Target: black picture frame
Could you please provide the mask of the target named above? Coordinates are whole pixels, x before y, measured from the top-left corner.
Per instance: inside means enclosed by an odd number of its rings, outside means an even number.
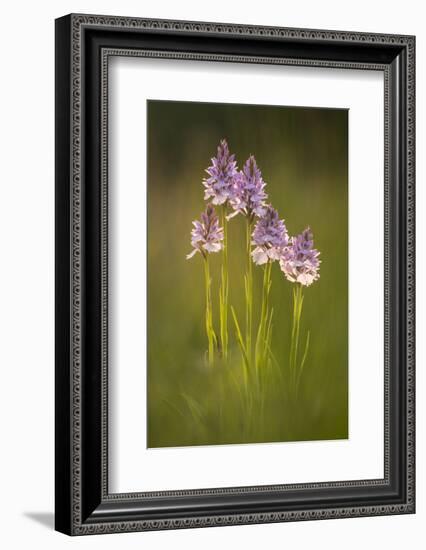
[[[55,478],[56,530],[71,535],[78,535],[164,529],[415,513],[414,392],[414,272],[415,38],[411,36],[284,28],[72,14],[56,20],[56,380]],[[370,480],[162,492],[121,494],[108,494],[107,444],[108,440],[107,412],[108,390],[107,317],[108,313],[107,288],[107,156],[105,147],[108,116],[107,78],[108,58],[112,55],[140,55],[159,58],[241,62],[378,70],[384,73],[385,138],[384,142],[385,280],[384,478]]]

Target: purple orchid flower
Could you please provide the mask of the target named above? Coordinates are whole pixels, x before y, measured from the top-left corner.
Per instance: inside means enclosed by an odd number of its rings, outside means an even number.
[[[221,205],[232,199],[234,191],[234,179],[238,173],[237,165],[234,154],[230,154],[228,145],[226,140],[222,139],[217,149],[217,156],[211,159],[212,165],[205,170],[209,176],[202,181],[205,188],[204,197],[205,200],[211,200],[214,205]]]
[[[219,252],[223,247],[223,238],[224,240],[223,228],[219,226],[219,221],[213,206],[209,203],[201,216],[200,220],[193,221],[193,228],[191,232],[191,244],[194,250],[185,257],[188,259],[192,258],[197,252],[201,253],[205,258],[207,253]]]
[[[254,215],[258,217],[264,216],[266,209],[265,199],[267,199],[267,195],[264,190],[266,185],[262,177],[261,171],[258,167],[254,156],[252,154],[247,160],[242,170],[234,177],[234,188],[233,195],[229,201],[235,212],[228,217],[228,219],[240,213],[246,216],[250,217]]]
[[[320,252],[313,248],[313,234],[308,226],[302,233],[295,237],[291,237],[290,244],[282,252],[280,260],[280,267],[288,281],[299,283],[304,286],[309,286],[320,277],[319,272],[319,268],[321,261],[319,258]]]
[[[265,212],[264,216],[257,221],[252,236],[252,242],[256,247],[251,253],[254,264],[261,265],[270,261],[279,260],[282,253],[282,249],[288,245],[288,235],[286,227],[283,220],[279,219],[278,212],[272,206],[268,205]]]

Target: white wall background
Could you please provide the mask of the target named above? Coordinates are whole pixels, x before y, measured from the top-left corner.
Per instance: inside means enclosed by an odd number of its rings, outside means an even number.
[[[32,547],[56,550],[71,546],[81,548],[205,548],[230,547],[235,544],[246,548],[273,547],[331,549],[369,547],[396,549],[410,544],[419,549],[426,518],[425,450],[426,378],[422,367],[425,360],[426,301],[424,286],[426,263],[422,238],[426,238],[425,191],[425,160],[421,153],[425,150],[426,34],[421,0],[403,3],[393,0],[342,2],[334,0],[288,2],[273,0],[254,2],[239,0],[215,0],[209,3],[198,0],[160,0],[145,3],[126,0],[87,0],[83,3],[57,0],[53,2],[13,2],[3,5],[1,39],[0,164],[0,248],[2,257],[0,273],[0,350],[2,378],[0,384],[0,544],[7,549]],[[297,523],[89,537],[71,539],[53,531],[53,437],[54,415],[53,399],[54,289],[54,202],[53,198],[54,120],[54,18],[70,12],[95,13],[348,30],[417,34],[417,142],[418,274],[418,319],[417,430],[418,496],[417,515]]]

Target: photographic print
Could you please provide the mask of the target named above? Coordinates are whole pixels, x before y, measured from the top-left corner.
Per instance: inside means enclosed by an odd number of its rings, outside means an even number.
[[[149,448],[348,439],[348,113],[343,109],[148,100],[147,105],[148,182],[147,385],[147,444]]]

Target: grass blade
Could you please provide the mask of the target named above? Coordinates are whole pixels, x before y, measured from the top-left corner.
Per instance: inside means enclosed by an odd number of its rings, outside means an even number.
[[[242,353],[243,358],[247,371],[249,371],[250,365],[249,367],[249,362],[242,335],[240,328],[234,308],[231,305],[231,311],[233,318],[236,330],[236,337]]]
[[[303,370],[307,356],[309,347],[310,339],[310,331],[308,331],[305,347],[304,353],[302,359],[300,366],[297,383],[297,392],[298,390]]]

